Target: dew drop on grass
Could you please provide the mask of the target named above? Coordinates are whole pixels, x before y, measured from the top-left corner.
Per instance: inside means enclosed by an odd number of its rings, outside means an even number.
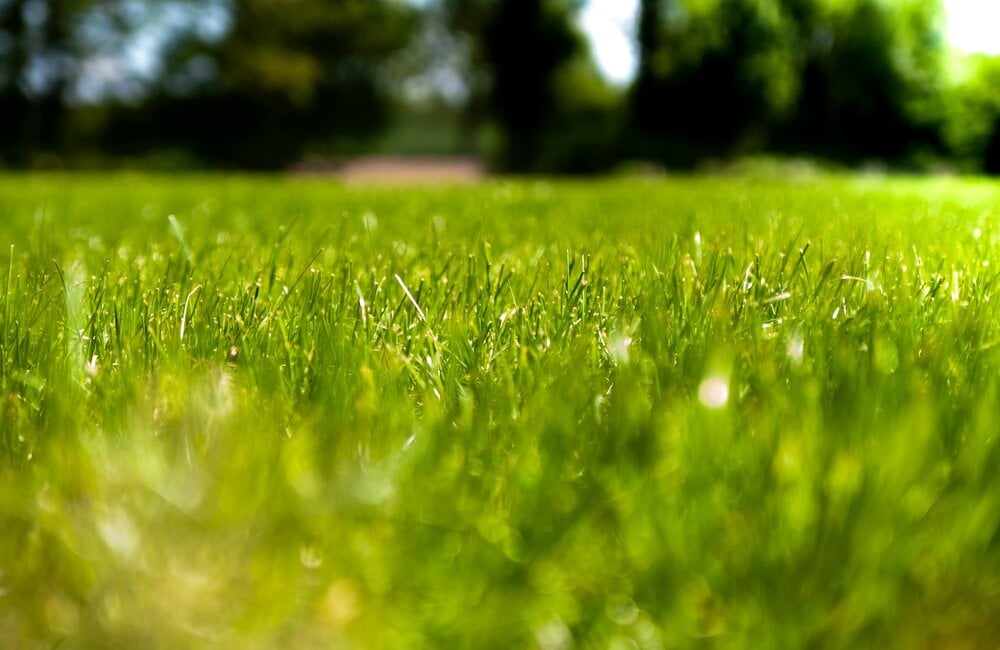
[[[362,605],[358,587],[351,579],[342,579],[335,582],[330,586],[322,600],[321,610],[327,620],[337,626],[343,626],[360,616],[362,612]]]
[[[121,557],[128,559],[135,555],[140,546],[140,539],[138,531],[131,519],[124,511],[118,510],[109,513],[98,520],[97,525],[98,532],[105,544],[115,553]]]
[[[640,611],[633,599],[623,593],[610,596],[606,604],[605,612],[609,619],[619,625],[625,626],[633,624],[639,617]]]
[[[726,379],[719,376],[711,376],[704,379],[700,385],[698,393],[700,402],[705,406],[711,409],[718,409],[722,408],[727,404],[729,396],[729,387]]]
[[[610,357],[617,364],[629,364],[629,348],[632,342],[632,337],[620,332],[611,335],[607,350]]]
[[[797,365],[802,363],[804,355],[804,342],[802,338],[796,335],[790,339],[787,345],[787,355],[792,362]]]
[[[314,546],[301,546],[299,553],[300,562],[304,568],[311,570],[319,569],[323,563],[323,559],[321,553]]]
[[[551,620],[535,630],[534,636],[539,647],[543,650],[560,650],[572,647],[573,643],[573,638],[570,630],[561,619],[556,618]]]

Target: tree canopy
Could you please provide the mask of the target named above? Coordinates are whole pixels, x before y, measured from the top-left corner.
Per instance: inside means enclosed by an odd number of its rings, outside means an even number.
[[[900,156],[921,143],[933,143],[933,123],[939,115],[932,103],[940,87],[941,40],[936,2],[892,2],[870,0],[642,0],[639,31],[641,66],[631,99],[635,127],[649,154],[669,162],[690,162],[702,155],[723,155],[770,146],[848,159]]]
[[[578,23],[582,0],[0,0],[0,118],[14,126],[0,134],[0,163],[8,165],[105,164],[166,154],[197,164],[264,169],[287,166],[309,155],[342,156],[394,144],[379,140],[388,127],[418,115],[428,143],[458,120],[461,132],[500,169],[512,171],[599,171],[631,159],[682,167],[762,151],[819,156],[851,163],[874,159],[907,165],[923,160],[951,161],[962,169],[1000,172],[1000,102],[996,98],[998,64],[985,56],[970,62],[962,76],[949,75],[938,0],[641,0],[635,32],[640,69],[630,87],[618,90],[599,77]],[[437,103],[418,102],[414,97],[438,97]]]

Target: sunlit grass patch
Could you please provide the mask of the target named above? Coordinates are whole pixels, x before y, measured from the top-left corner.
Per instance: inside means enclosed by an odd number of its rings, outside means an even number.
[[[807,181],[708,178],[580,183],[503,182],[429,190],[341,188],[315,179],[94,177],[7,177],[0,181],[4,261],[0,376],[0,639],[12,647],[414,647],[983,647],[1000,640],[992,614],[1000,604],[998,452],[994,423],[1000,389],[996,207],[1000,189],[980,181],[815,179]]]

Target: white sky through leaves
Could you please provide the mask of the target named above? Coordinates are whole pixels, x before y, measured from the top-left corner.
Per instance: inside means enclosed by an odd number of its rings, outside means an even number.
[[[638,0],[590,0],[580,17],[580,26],[590,39],[597,66],[608,79],[619,85],[626,85],[636,73],[636,52],[633,40],[635,18],[638,7]],[[1000,55],[1000,0],[943,0],[947,18],[945,33],[950,44],[956,49],[963,52],[981,52]]]

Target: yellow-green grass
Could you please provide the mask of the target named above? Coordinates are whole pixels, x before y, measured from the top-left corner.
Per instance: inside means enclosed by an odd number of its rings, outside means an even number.
[[[497,181],[469,187],[426,189],[357,188],[319,179],[260,177],[0,176],[0,648],[985,648],[1000,645],[1000,186],[983,181],[926,179],[693,177],[661,180]]]

